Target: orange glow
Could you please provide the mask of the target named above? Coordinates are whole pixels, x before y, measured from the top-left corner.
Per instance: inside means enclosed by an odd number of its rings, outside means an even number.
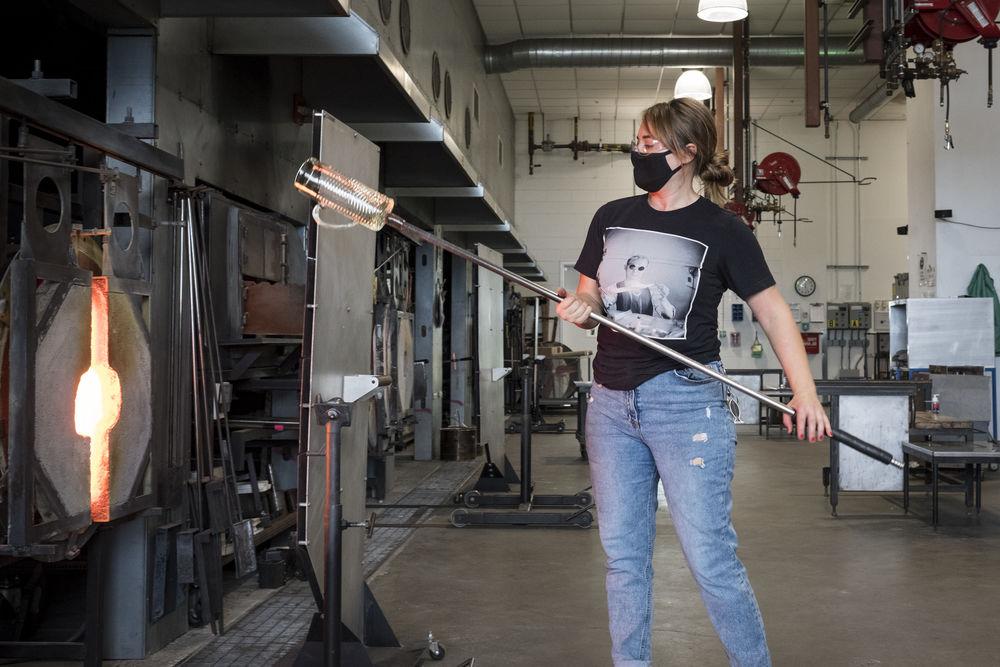
[[[76,393],[74,418],[77,434],[90,438],[90,487],[92,520],[96,522],[110,521],[110,432],[119,420],[122,402],[120,381],[117,374],[109,365],[108,320],[109,318],[107,277],[93,277],[92,282],[91,327],[91,366],[81,377]]]

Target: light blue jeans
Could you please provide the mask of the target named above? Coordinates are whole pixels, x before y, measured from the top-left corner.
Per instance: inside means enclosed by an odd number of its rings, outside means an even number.
[[[771,665],[762,618],[745,569],[736,554],[737,538],[730,519],[732,500],[730,488],[735,456],[735,428],[727,404],[727,390],[724,384],[697,371],[686,369],[662,373],[631,391],[617,391],[593,384],[586,422],[587,448],[598,512],[600,536],[608,560],[606,581],[613,660],[616,667],[651,666],[652,587],[657,483],[661,478],[676,533],[711,620],[734,666],[755,667]],[[708,364],[721,372],[721,362]]]

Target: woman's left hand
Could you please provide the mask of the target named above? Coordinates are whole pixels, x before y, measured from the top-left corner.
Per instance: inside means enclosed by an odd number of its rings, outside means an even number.
[[[807,437],[810,443],[822,440],[824,436],[832,436],[832,430],[829,419],[822,406],[816,392],[808,393],[795,393],[788,405],[795,409],[795,428],[799,441]],[[787,432],[792,433],[793,427],[791,415],[784,415],[783,420]]]

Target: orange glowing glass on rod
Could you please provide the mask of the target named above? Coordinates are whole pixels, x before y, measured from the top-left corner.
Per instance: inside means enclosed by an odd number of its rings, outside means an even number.
[[[119,421],[122,399],[119,377],[109,364],[109,324],[108,281],[106,277],[93,277],[91,288],[91,334],[90,338],[91,364],[88,370],[81,376],[75,399],[75,432],[90,439],[90,477],[91,519],[96,522],[106,522],[110,520],[110,431]]]

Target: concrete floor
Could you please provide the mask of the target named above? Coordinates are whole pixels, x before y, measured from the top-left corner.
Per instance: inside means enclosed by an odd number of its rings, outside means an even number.
[[[839,518],[832,518],[821,484],[821,468],[828,460],[828,447],[787,440],[765,440],[742,426],[734,487],[734,522],[741,540],[740,552],[760,601],[775,665],[1000,665],[1000,482],[995,474],[984,483],[984,510],[978,518],[966,512],[961,494],[942,494],[940,527],[936,532],[928,525],[929,498],[920,490],[911,497],[911,516],[903,515],[899,494],[844,495]],[[610,665],[604,590],[604,558],[595,529],[421,529],[370,578],[372,588],[404,646],[419,647],[429,630],[446,646],[445,667],[476,657],[476,667],[498,665]],[[710,625],[675,538],[668,513],[659,512],[655,562],[654,662],[658,665],[727,665],[725,654]],[[572,434],[534,436],[536,493],[571,493],[589,485],[588,470]],[[374,655],[379,665],[413,665],[412,654],[383,651]],[[507,451],[517,453],[517,436],[510,437]],[[438,524],[447,520],[444,512],[430,519]]]

